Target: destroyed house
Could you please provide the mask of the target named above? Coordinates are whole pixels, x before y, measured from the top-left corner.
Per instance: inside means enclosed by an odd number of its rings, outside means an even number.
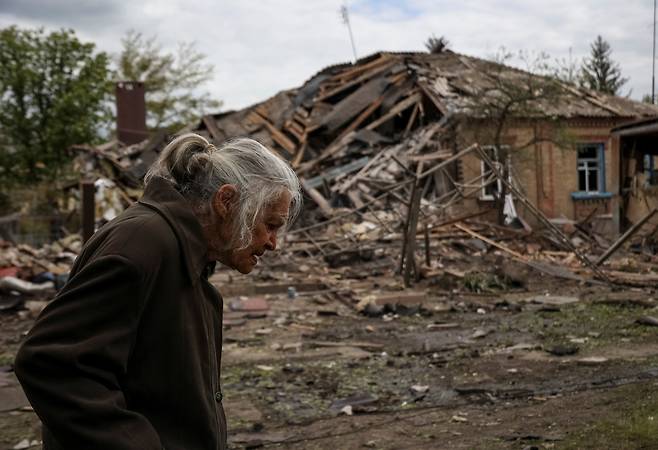
[[[622,229],[646,220],[647,222],[645,226],[649,232],[644,234],[652,237],[658,227],[658,219],[650,217],[658,206],[658,118],[651,118],[633,122],[616,127],[612,131],[614,145],[620,149],[620,204]]]
[[[400,175],[450,159],[450,164],[442,165],[423,192],[425,202],[445,201],[443,195],[456,190],[462,195],[459,202],[449,206],[460,211],[482,211],[494,219],[503,193],[500,180],[491,177],[491,170],[476,152],[458,152],[474,142],[494,160],[523,195],[549,218],[587,223],[598,233],[613,234],[618,233],[621,223],[620,151],[618,139],[610,134],[613,128],[638,119],[658,116],[658,107],[624,98],[597,93],[558,80],[446,50],[436,54],[380,52],[351,63],[326,67],[298,88],[283,91],[263,102],[244,109],[203,117],[195,130],[218,142],[237,136],[249,136],[266,144],[290,161],[303,180],[304,188],[325,216],[331,216],[335,207],[359,208],[376,200],[376,194],[400,179]],[[524,218],[523,205],[516,208]]]

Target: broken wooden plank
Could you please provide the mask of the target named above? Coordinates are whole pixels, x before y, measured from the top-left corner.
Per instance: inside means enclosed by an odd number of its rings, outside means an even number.
[[[459,223],[454,224],[454,226],[459,229],[480,240],[509,254],[522,261],[526,261],[526,258],[522,255],[515,251],[478,233]]]
[[[369,71],[384,64],[391,62],[392,58],[387,55],[381,55],[380,57],[374,60],[364,64],[355,65],[353,69],[348,69],[338,73],[338,74],[332,78],[340,83],[345,83],[345,79],[353,77]]]
[[[337,139],[341,139],[349,133],[353,132],[358,127],[379,107],[386,96],[385,95],[381,95],[370,105],[364,110],[359,115],[352,123],[341,132]]]
[[[419,155],[411,155],[406,157],[410,161],[418,162],[423,161],[428,162],[426,161],[431,161],[439,159],[445,159],[451,156],[451,152],[447,150],[443,150],[435,152]]]
[[[215,144],[219,144],[225,140],[225,135],[218,129],[216,121],[212,115],[206,115],[202,117],[202,121],[209,133],[211,137]]]
[[[406,249],[406,255],[402,261],[407,260],[404,264],[404,283],[405,287],[411,287],[411,275],[414,271],[416,280],[419,278],[419,273],[415,255],[416,247],[416,235],[421,201],[423,192],[419,181],[416,177],[416,181],[413,186],[408,214],[406,233],[405,240],[403,244],[403,255]],[[421,173],[423,164],[421,161],[417,168],[417,173]]]
[[[385,347],[383,344],[376,343],[360,342],[340,342],[318,341],[303,341],[307,345],[317,347],[352,347],[364,349],[379,350]]]
[[[304,157],[307,146],[306,138],[305,134],[300,142],[300,145],[298,150],[295,156],[292,161],[291,165],[292,165],[293,169],[297,169],[301,163]]]
[[[375,129],[381,125],[394,117],[414,104],[420,100],[420,94],[414,93],[408,97],[404,100],[400,101],[397,105],[390,109],[385,115],[369,124],[364,128],[371,130]]]
[[[389,81],[385,78],[375,78],[370,81],[343,99],[333,107],[332,111],[327,114],[320,123],[320,126],[326,128],[330,133],[336,130],[369,106],[382,94],[389,85]]]
[[[449,110],[422,82],[418,82],[418,86],[421,90],[430,100],[432,104],[436,107],[439,112],[445,116],[449,116]]]
[[[311,186],[309,184],[304,178],[300,178],[300,182],[304,190],[318,206],[322,212],[325,217],[330,218],[333,216],[333,209],[328,202],[322,195],[318,190]]]
[[[296,145],[281,131],[276,128],[269,120],[257,113],[255,113],[253,117],[254,121],[259,121],[266,127],[270,134],[273,140],[278,144],[292,156],[296,153]]]
[[[594,264],[598,266],[610,257],[615,251],[644,225],[648,220],[652,218],[655,213],[658,212],[658,209],[653,209],[623,234]]]
[[[417,102],[415,105],[409,120],[405,129],[403,133],[403,138],[407,136],[409,133],[415,121],[419,111],[420,107],[420,102]]]
[[[315,98],[314,101],[324,101],[332,97],[337,94],[342,92],[352,87],[365,82],[389,70],[393,63],[384,66],[378,69],[368,72],[357,78],[347,83],[343,83],[332,89]]]

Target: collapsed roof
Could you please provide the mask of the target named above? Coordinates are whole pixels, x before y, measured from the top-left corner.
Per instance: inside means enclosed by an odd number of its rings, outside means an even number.
[[[487,104],[482,102],[483,96],[495,102],[497,96],[504,96],[502,84],[533,89],[533,108],[545,117],[565,118],[632,118],[658,116],[658,107],[624,98],[602,94],[550,78],[532,74],[497,63],[445,50],[439,54],[379,52],[351,64],[342,64],[326,67],[300,87],[283,91],[265,101],[241,110],[205,116],[195,129],[218,142],[237,136],[250,136],[275,149],[303,174],[318,161],[311,161],[319,157],[321,161],[356,140],[369,146],[398,140],[422,125],[451,115],[481,117]],[[543,96],[535,91],[546,89],[549,83],[560,91],[558,96]],[[518,114],[533,114],[526,109]]]

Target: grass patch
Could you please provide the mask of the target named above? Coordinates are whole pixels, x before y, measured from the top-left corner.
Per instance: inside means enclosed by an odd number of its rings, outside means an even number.
[[[650,389],[638,398],[634,407],[622,409],[610,407],[610,411],[614,416],[587,426],[571,435],[567,440],[555,448],[562,450],[595,450],[605,449],[628,450],[649,450],[658,448],[658,395]]]
[[[579,304],[563,306],[559,312],[530,312],[519,315],[515,320],[517,324],[522,323],[527,327],[529,331],[540,336],[545,344],[563,343],[568,342],[569,337],[587,338],[586,343],[578,345],[584,348],[594,348],[620,342],[621,337],[635,340],[658,335],[658,327],[650,327],[636,324],[635,320],[642,315],[647,314],[646,310],[640,307],[634,307],[598,304]]]

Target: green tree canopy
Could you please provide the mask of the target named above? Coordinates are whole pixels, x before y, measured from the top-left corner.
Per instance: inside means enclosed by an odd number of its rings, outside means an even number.
[[[73,144],[91,142],[97,139],[100,125],[106,118],[105,103],[109,73],[109,57],[104,53],[96,53],[94,44],[80,42],[72,30],[62,30],[47,34],[41,29],[21,29],[14,26],[0,30],[0,130],[0,182],[33,182],[57,174],[60,167],[68,161],[67,150]]]
[[[629,80],[622,77],[620,66],[611,59],[611,48],[608,42],[599,35],[590,47],[591,51],[590,56],[584,60],[581,69],[581,77],[580,82],[581,86],[608,94],[615,95],[619,94],[620,88]]]
[[[147,122],[151,129],[165,128],[173,130],[185,125],[214,109],[218,109],[221,105],[220,101],[213,100],[208,93],[199,91],[200,86],[212,79],[214,69],[212,65],[206,63],[206,56],[198,51],[193,43],[180,43],[176,53],[164,51],[155,36],[146,38],[140,33],[131,30],[122,40],[123,49],[116,62],[117,66],[115,77],[117,81],[140,81],[145,83],[146,94]]]

